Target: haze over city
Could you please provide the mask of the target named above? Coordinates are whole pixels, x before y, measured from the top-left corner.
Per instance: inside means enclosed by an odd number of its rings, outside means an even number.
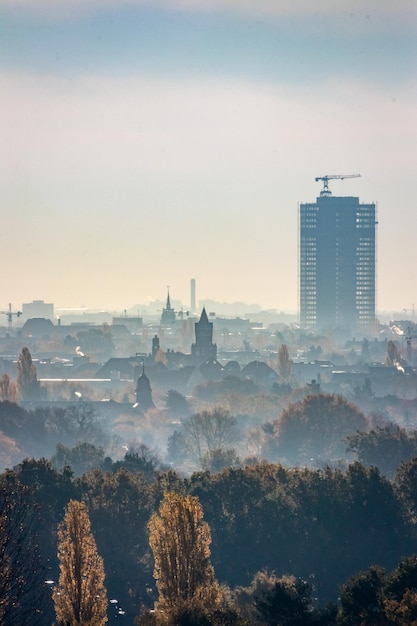
[[[218,0],[214,2],[152,1],[3,0],[0,10],[0,76],[1,86],[0,203],[4,226],[0,237],[4,270],[1,306],[43,298],[59,307],[76,306],[121,309],[165,297],[167,283],[174,298],[189,303],[189,278],[196,277],[198,299],[255,302],[266,308],[291,311],[297,310],[297,203],[314,201],[322,188],[315,176],[360,173],[362,178],[331,182],[333,195],[350,195],[378,204],[377,310],[413,309],[416,283],[413,273],[414,242],[417,230],[415,165],[417,158],[416,94],[417,8],[414,2],[302,2]]]

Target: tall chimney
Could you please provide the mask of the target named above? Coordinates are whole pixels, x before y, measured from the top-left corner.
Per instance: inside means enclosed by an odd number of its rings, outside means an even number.
[[[192,278],[190,282],[190,312],[193,313],[196,311],[196,282],[194,278]]]

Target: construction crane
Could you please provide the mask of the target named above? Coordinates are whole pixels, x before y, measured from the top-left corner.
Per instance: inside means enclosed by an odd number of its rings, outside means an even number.
[[[348,175],[327,175],[320,177],[316,177],[315,180],[316,182],[323,181],[323,188],[320,193],[320,196],[331,196],[332,194],[328,186],[329,180],[337,179],[342,180],[350,178],[356,178],[362,176],[359,174],[352,174]]]
[[[21,311],[12,311],[12,306],[10,302],[7,311],[0,311],[0,314],[4,314],[7,316],[8,326],[9,331],[11,330],[12,326],[12,320],[13,316],[21,317],[22,313]]]

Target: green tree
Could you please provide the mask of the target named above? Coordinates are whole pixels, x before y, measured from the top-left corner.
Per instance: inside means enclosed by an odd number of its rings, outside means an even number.
[[[383,427],[378,427],[368,432],[359,431],[347,438],[348,444],[348,450],[354,452],[359,462],[364,465],[369,466],[373,465],[379,468],[387,477],[392,478],[401,464],[417,456],[417,431],[409,432],[395,424],[390,423]]]
[[[105,457],[103,448],[94,446],[94,445],[83,441],[72,448],[66,447],[60,443],[56,445],[56,453],[51,459],[52,467],[59,471],[64,469],[65,466],[70,466],[73,471],[75,476],[80,476],[90,470],[102,467],[104,463]]]
[[[338,622],[343,626],[383,626],[388,623],[385,616],[383,601],[383,589],[385,581],[384,569],[372,565],[367,571],[357,574],[346,583],[341,586],[340,600],[341,606]]]
[[[37,509],[32,506],[29,497],[29,490],[17,480],[13,473],[5,473],[0,480],[0,626],[17,626],[30,623],[35,625],[48,623],[46,615],[47,596],[44,583],[45,577],[45,569],[40,555],[36,527],[40,522]]]
[[[141,472],[146,480],[150,481],[155,477],[155,473],[161,464],[160,460],[156,452],[152,450],[144,443],[138,442],[131,445],[122,460],[114,462],[112,466],[112,471],[117,472],[120,468],[124,468],[134,474],[138,472]]]
[[[189,415],[190,413],[188,402],[185,396],[175,390],[169,389],[165,397],[166,408],[170,414],[175,417],[179,417],[183,418]]]
[[[107,595],[104,583],[105,575],[103,561],[97,551],[96,543],[91,531],[90,521],[86,504],[71,499],[65,511],[65,517],[58,527],[58,556],[60,564],[60,572],[59,583],[53,593],[53,597],[57,620],[60,626],[101,626],[107,622]]]
[[[345,438],[359,430],[365,430],[367,426],[367,421],[360,409],[340,395],[328,394],[313,394],[296,403],[289,405],[274,424],[274,438],[271,443],[275,443],[275,453],[292,463],[297,464],[308,465],[312,462],[322,464],[341,457],[345,456],[346,450]]]
[[[40,383],[37,378],[37,373],[36,368],[33,364],[31,353],[27,347],[24,347],[19,355],[17,365],[17,384],[21,398],[21,399],[26,401],[31,400],[36,400],[40,398]]]
[[[260,597],[255,598],[255,605],[262,622],[270,626],[302,626],[312,623],[313,611],[311,592],[311,586],[302,579],[291,576],[284,576],[275,582],[274,586],[270,589],[263,590]]]
[[[384,606],[386,614],[393,624],[400,626],[417,626],[417,556],[412,556],[401,559],[397,567],[387,578],[384,593]]]
[[[320,610],[313,607],[312,587],[301,578],[285,575],[279,578],[275,573],[270,574],[264,570],[256,573],[249,587],[238,587],[235,591],[236,603],[242,616],[246,619],[246,624],[258,624],[276,626],[305,626],[312,624],[319,626],[334,626],[338,608],[334,604]]]
[[[198,602],[192,600],[182,602],[167,613],[155,612],[143,607],[139,616],[134,623],[138,626],[249,626],[249,622],[242,620],[239,614],[231,604],[223,606],[207,607]]]
[[[182,466],[181,465],[188,460],[188,454],[186,442],[186,434],[182,431],[174,430],[172,434],[168,436],[167,445],[167,454],[166,458],[167,462],[172,464],[176,467]]]
[[[408,462],[402,463],[398,469],[396,474],[394,483],[396,487],[399,496],[410,519],[414,524],[417,517],[417,459],[416,457]]]
[[[239,467],[241,463],[235,449],[220,449],[216,450],[212,450],[205,455],[202,460],[202,469],[206,470],[213,473],[219,472],[228,467]]]
[[[256,600],[262,597],[264,593],[273,589],[278,579],[275,573],[270,573],[266,570],[256,572],[249,586],[237,586],[234,590],[236,605],[241,615],[247,619],[250,623],[254,623],[256,619],[256,613],[257,613],[255,604]]]
[[[149,541],[154,557],[154,576],[160,597],[154,607],[159,611],[171,610],[183,602],[194,601],[201,605],[213,608],[218,602],[220,598],[219,588],[214,576],[214,570],[210,561],[211,532],[207,523],[203,521],[203,510],[197,497],[185,496],[175,493],[166,493],[159,507],[159,512],[152,515],[148,523]]]
[[[385,590],[385,594],[398,598],[403,595],[406,589],[412,589],[413,591],[417,591],[417,556],[414,555],[410,557],[405,557],[401,559],[398,565],[390,575],[388,576]]]

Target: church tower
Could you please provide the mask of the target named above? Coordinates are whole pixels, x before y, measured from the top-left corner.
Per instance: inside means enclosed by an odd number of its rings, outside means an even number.
[[[203,361],[210,357],[216,359],[217,357],[217,345],[212,342],[213,334],[213,323],[208,320],[207,313],[204,307],[199,321],[195,323],[195,343],[192,344],[191,351],[193,357]]]
[[[169,287],[168,289],[166,307],[163,309],[161,317],[160,324],[164,326],[170,326],[175,324],[176,319],[176,315],[174,310],[171,306],[170,300]]]
[[[154,361],[155,359],[157,354],[160,348],[160,341],[158,336],[156,335],[155,335],[152,340],[152,357]]]
[[[151,408],[155,408],[152,397],[152,392],[149,379],[145,374],[144,367],[144,363],[142,366],[142,373],[137,382],[136,389],[136,401],[138,408],[142,410],[144,413]]]

